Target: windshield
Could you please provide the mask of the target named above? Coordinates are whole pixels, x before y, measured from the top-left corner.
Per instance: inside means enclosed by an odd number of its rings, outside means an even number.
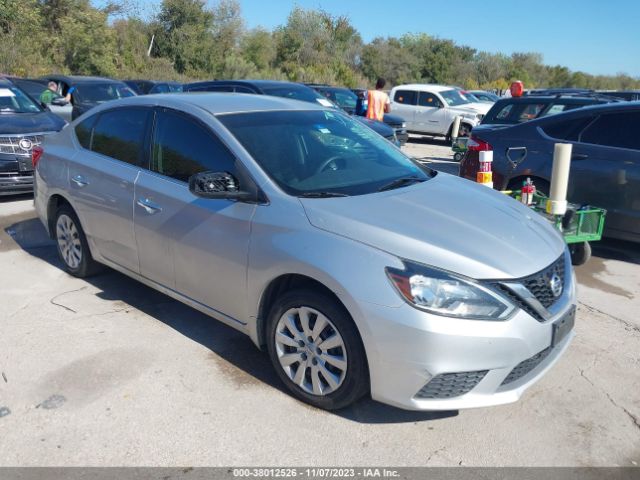
[[[455,89],[448,90],[439,92],[441,96],[442,96],[449,106],[457,106],[466,104],[471,103],[467,98],[462,95],[460,91]]]
[[[95,84],[84,84],[77,87],[77,90],[74,94],[79,101],[83,103],[97,103],[134,96],[136,95],[125,83],[113,83]]]
[[[43,111],[29,96],[17,87],[13,86],[9,87],[0,87],[0,114],[15,113],[37,113]]]
[[[327,193],[350,195],[361,195],[375,192],[397,180],[423,181],[430,178],[427,172],[378,134],[345,114],[337,111],[316,110],[310,111],[272,111],[222,115],[217,117],[231,132],[271,178],[288,194],[300,196]],[[399,182],[398,187],[405,186]]]
[[[320,91],[323,95],[341,108],[351,113],[355,110],[357,102],[358,97],[352,91],[347,89],[331,88],[327,88]]]
[[[314,103],[319,103],[324,106],[333,106],[333,104],[324,97],[314,90],[305,86],[275,86],[271,87],[262,87],[263,94],[280,97]]]

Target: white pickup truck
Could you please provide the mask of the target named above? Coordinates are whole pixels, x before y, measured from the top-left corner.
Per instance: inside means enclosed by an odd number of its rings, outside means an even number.
[[[472,103],[455,87],[429,84],[410,84],[396,86],[390,91],[391,107],[392,112],[405,118],[408,132],[414,133],[438,136],[444,136],[450,141],[453,123],[456,116],[462,116],[460,128],[458,136],[467,136],[473,127],[479,124],[492,105],[487,103]]]

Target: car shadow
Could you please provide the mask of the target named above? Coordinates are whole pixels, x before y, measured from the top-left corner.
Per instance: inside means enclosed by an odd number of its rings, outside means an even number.
[[[31,192],[29,193],[22,193],[18,194],[4,195],[0,196],[0,204],[6,203],[10,203],[15,201],[19,201],[33,199],[34,197],[33,193]]]
[[[640,264],[640,247],[638,243],[608,238],[604,238],[600,241],[591,243],[592,251],[592,255],[603,259],[616,260],[636,264]]]
[[[268,386],[289,395],[286,389],[277,376],[266,353],[257,349],[248,336],[202,313],[112,269],[106,268],[101,274],[84,279],[97,290],[96,296],[102,300],[122,302],[165,324],[186,337],[200,344],[212,352],[210,357],[220,366],[219,371],[231,381],[243,385],[258,383]],[[354,422],[372,424],[403,423],[436,420],[458,415],[458,411],[434,412],[416,412],[401,410],[366,398],[349,407],[330,413]],[[41,222],[34,217],[12,223],[4,228],[4,232],[13,239],[17,248],[62,270],[62,264],[57,254],[55,244],[48,236]]]

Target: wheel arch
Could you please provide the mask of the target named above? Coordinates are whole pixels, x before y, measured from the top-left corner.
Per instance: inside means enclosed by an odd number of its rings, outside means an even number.
[[[63,205],[67,205],[71,208],[77,213],[69,200],[64,196],[57,193],[50,196],[47,203],[47,225],[48,233],[51,238],[55,238],[55,214],[58,209]]]

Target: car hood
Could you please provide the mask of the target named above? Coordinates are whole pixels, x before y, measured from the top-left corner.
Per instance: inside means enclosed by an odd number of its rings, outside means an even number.
[[[50,112],[40,112],[37,113],[0,114],[0,135],[5,134],[30,134],[44,132],[51,132],[61,130],[65,123],[60,117]]]
[[[385,192],[359,196],[321,199],[300,199],[311,224],[316,227],[380,249],[398,257],[433,266],[476,279],[504,279],[524,277],[541,270],[557,259],[563,252],[565,244],[559,232],[540,215],[516,201],[492,189],[450,175],[439,173],[434,178],[422,183]]]
[[[352,117],[358,121],[366,125],[384,137],[389,137],[394,135],[394,130],[390,127],[384,123],[359,116],[353,115]]]
[[[453,107],[449,107],[454,111],[462,113],[472,113],[485,115],[490,110],[493,105],[485,103],[470,103],[459,106]]]

